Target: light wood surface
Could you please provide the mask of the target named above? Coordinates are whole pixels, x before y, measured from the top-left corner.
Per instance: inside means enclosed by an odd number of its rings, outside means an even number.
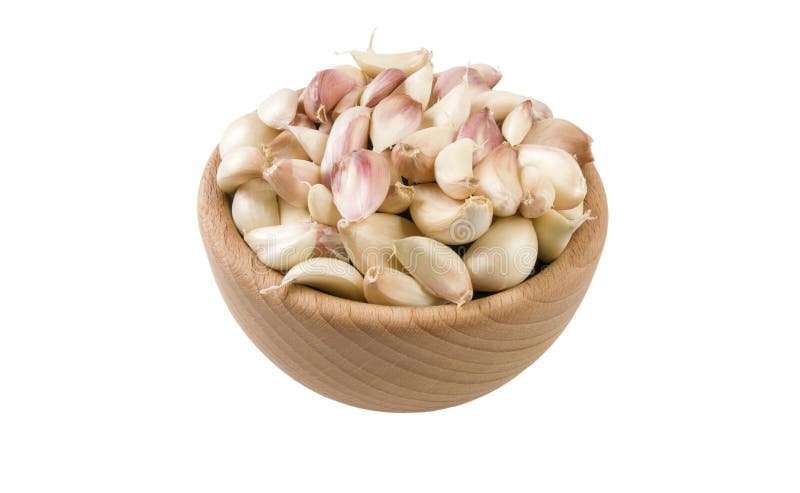
[[[200,229],[214,276],[227,305],[247,335],[271,361],[296,380],[315,391],[340,402],[367,409],[396,412],[430,411],[461,404],[493,391],[527,368],[555,341],[574,314],[590,284],[604,244],[608,222],[606,196],[593,162],[582,166],[588,185],[586,204],[596,218],[580,227],[562,256],[543,271],[512,289],[470,302],[459,308],[453,305],[417,308],[377,306],[337,298],[301,285],[262,295],[259,290],[279,283],[282,276],[261,264],[243,241],[231,220],[229,199],[216,187],[215,176],[220,157],[215,149],[206,167],[200,184],[198,210]]]

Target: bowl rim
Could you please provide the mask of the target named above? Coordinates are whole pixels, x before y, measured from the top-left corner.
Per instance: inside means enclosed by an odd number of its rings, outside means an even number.
[[[512,288],[471,300],[460,307],[454,304],[419,307],[377,305],[337,297],[303,285],[293,285],[262,295],[259,290],[279,284],[283,276],[260,262],[239,233],[233,222],[230,209],[230,198],[219,189],[216,182],[216,173],[220,160],[218,148],[214,148],[204,171],[198,197],[198,214],[201,232],[209,255],[214,255],[224,262],[228,269],[240,275],[249,273],[251,287],[262,302],[273,304],[278,300],[290,312],[314,310],[325,320],[340,320],[343,312],[357,325],[381,324],[389,320],[408,320],[408,325],[431,326],[445,320],[455,321],[476,312],[486,315],[520,306],[527,300],[547,298],[548,293],[556,294],[559,280],[572,273],[595,267],[605,240],[608,217],[606,197],[602,182],[593,161],[581,165],[587,184],[588,192],[585,201],[585,210],[592,210],[592,218],[576,231],[561,256],[538,273]],[[222,253],[209,246],[208,236],[222,232],[222,243],[235,251]],[[214,218],[221,219],[222,224],[213,224]]]

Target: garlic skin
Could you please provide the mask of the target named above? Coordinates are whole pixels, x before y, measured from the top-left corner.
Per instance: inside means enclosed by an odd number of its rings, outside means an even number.
[[[222,136],[218,145],[220,157],[223,159],[233,150],[242,147],[253,147],[260,149],[270,143],[279,134],[279,130],[274,129],[264,124],[259,118],[256,112],[252,112],[244,115],[236,119],[227,127]]]
[[[420,104],[406,95],[400,94],[394,94],[380,101],[373,111],[370,129],[370,137],[374,152],[381,152],[413,133],[421,126],[423,118],[423,112]]]
[[[538,254],[538,242],[536,232],[531,220],[516,216],[497,219],[485,234],[472,244],[465,254],[463,259],[467,267],[474,289],[478,291],[495,292],[505,290],[522,282],[532,273]]]
[[[449,144],[453,142],[456,136],[456,130],[449,127],[429,127],[415,132],[403,139],[392,149],[391,158],[393,165],[398,169],[400,174],[412,183],[427,183],[435,181],[434,166],[436,156]]]
[[[497,147],[473,169],[474,178],[478,181],[476,193],[489,198],[494,208],[494,215],[499,217],[512,216],[517,212],[523,197],[523,191],[519,177],[519,164],[516,153],[507,142]]]
[[[491,151],[504,142],[504,137],[493,116],[488,108],[484,109],[470,116],[460,129],[456,139],[469,138],[476,144],[473,153],[472,164],[475,165],[487,156]]]
[[[328,122],[330,114],[344,96],[358,85],[358,81],[353,78],[351,74],[340,68],[321,70],[310,81],[303,94],[303,104],[306,115],[313,121],[320,123]]]
[[[471,105],[471,112],[476,112],[487,106],[493,112],[495,119],[499,122],[503,121],[510,113],[515,108],[525,100],[530,100],[533,113],[534,121],[542,120],[552,118],[552,113],[549,108],[542,102],[520,95],[504,91],[487,91],[476,95],[472,98]]]
[[[266,125],[276,129],[286,129],[292,122],[295,118],[298,106],[298,95],[295,90],[284,88],[277,91],[262,102],[259,106],[257,112],[259,119]]]
[[[363,290],[364,279],[360,273],[352,266],[346,262],[335,258],[314,257],[297,264],[287,271],[279,285],[262,290],[260,294],[267,294],[292,284],[302,284],[335,296],[356,301],[365,301]]]
[[[288,129],[300,145],[304,151],[314,163],[319,165],[321,163],[328,138],[328,135],[317,130],[300,126],[289,126]]]
[[[308,193],[308,210],[312,219],[316,222],[335,227],[342,218],[333,201],[333,196],[329,189],[321,184],[315,184],[310,189]]]
[[[433,65],[429,62],[421,68],[407,77],[403,83],[398,86],[394,93],[397,94],[405,94],[419,103],[424,111],[428,108],[431,97],[433,82]]]
[[[228,152],[225,158],[222,159],[218,167],[216,177],[217,183],[221,191],[228,194],[232,193],[241,185],[252,179],[261,177],[262,172],[266,165],[266,160],[261,150],[254,147],[247,146],[236,148]]]
[[[469,243],[476,240],[488,230],[492,222],[493,214],[493,206],[490,200],[482,196],[476,196],[470,197],[463,201],[453,199],[444,194],[435,184],[422,184],[415,186],[415,195],[410,206],[409,211],[413,221],[423,234],[440,242],[450,245],[459,245]]]
[[[296,207],[306,207],[308,200],[308,193],[311,186],[318,183],[320,178],[319,167],[312,162],[296,159],[281,159],[264,171],[263,177],[281,198]]]
[[[552,209],[547,211],[542,215],[532,220],[533,225],[536,231],[538,239],[538,259],[543,262],[550,263],[557,259],[563,252],[575,231],[591,216],[591,211],[587,211],[574,219],[569,219],[557,211]]]
[[[264,155],[268,166],[272,166],[277,161],[281,159],[297,159],[306,160],[310,159],[300,143],[294,136],[292,132],[288,130],[284,130],[279,135],[263,148]]]
[[[472,161],[473,151],[476,147],[475,142],[470,139],[464,138],[449,144],[439,152],[434,163],[434,172],[435,180],[443,192],[453,199],[464,199],[470,196],[476,189],[478,182],[473,176],[473,165]]]
[[[580,165],[594,161],[594,158],[591,150],[592,138],[577,126],[567,120],[559,119],[548,119],[537,122],[526,136],[522,142],[524,144],[535,144],[556,147],[564,150],[575,158]]]
[[[470,97],[474,95],[491,89],[474,67],[454,67],[437,74],[436,81],[433,90],[434,95],[439,101],[466,79],[468,86],[468,92]]]
[[[331,187],[334,203],[344,219],[351,221],[358,221],[377,211],[385,199],[389,189],[391,177],[390,164],[382,154],[364,149],[359,149],[347,155],[333,167],[331,182]]]
[[[368,143],[371,109],[363,106],[356,106],[345,111],[334,121],[327,141],[321,164],[321,183],[331,188],[331,174],[334,164],[338,163],[347,154],[358,149],[365,149]]]
[[[460,257],[455,252],[445,245],[430,238],[419,236],[413,236],[392,242],[394,255],[409,274],[413,277],[430,293],[460,306],[472,299],[473,293],[472,284],[466,266]]]
[[[406,77],[405,73],[401,70],[396,68],[390,68],[383,71],[374,78],[365,88],[361,95],[360,102],[360,106],[374,107],[383,99],[390,95],[397,87],[405,81]]]
[[[278,197],[278,204],[280,219],[280,224],[286,225],[303,222],[310,222],[312,219],[309,212],[305,206],[301,207],[296,207],[292,205],[279,196]]]
[[[392,214],[376,213],[358,222],[352,222],[342,219],[337,226],[346,252],[353,264],[361,273],[365,273],[372,267],[378,266],[383,267],[401,268],[397,260],[392,257],[392,242],[406,237],[422,235],[419,230],[409,219]]]
[[[489,65],[485,64],[474,64],[469,66],[474,69],[479,73],[481,77],[490,88],[494,88],[499,82],[502,78],[502,73],[497,69]]]
[[[552,207],[558,210],[571,209],[583,201],[587,192],[587,184],[579,165],[575,159],[565,151],[559,148],[537,145],[525,144],[518,147],[518,157],[520,166],[532,166],[538,169],[544,178],[552,184],[555,190],[555,197]]]
[[[503,121],[502,128],[502,135],[512,146],[516,146],[520,144],[529,132],[533,125],[534,121],[533,109],[531,100],[525,100],[514,108]]]
[[[468,78],[464,77],[460,84],[451,90],[442,98],[425,111],[424,115],[423,126],[427,127],[444,126],[448,126],[455,129],[459,129],[469,117],[471,110],[470,102],[471,100]]]
[[[535,218],[540,216],[548,210],[552,208],[555,197],[555,190],[551,182],[545,178],[540,170],[532,166],[524,166],[520,168],[520,181],[523,191],[523,197],[519,209],[520,214],[524,217],[529,218]]]
[[[275,270],[284,271],[309,258],[322,256],[329,257],[342,257],[343,251],[341,240],[337,231],[331,227],[311,222],[296,223],[258,228],[250,231],[244,236],[244,240],[254,252],[262,263]]]
[[[375,77],[384,70],[391,68],[396,68],[402,70],[407,76],[417,71],[429,62],[431,57],[431,52],[423,48],[415,51],[395,54],[380,54],[375,52],[373,48],[374,31],[370,38],[369,45],[366,51],[352,50],[349,52],[352,57],[363,73],[370,77]]]
[[[253,229],[280,224],[280,218],[277,199],[276,195],[267,182],[261,179],[253,179],[238,187],[231,202],[231,213],[234,223],[239,231],[243,235]]]
[[[371,267],[364,275],[363,290],[367,303],[391,306],[430,306],[444,304],[445,300],[436,297],[429,293],[411,276],[400,271],[387,267]]]

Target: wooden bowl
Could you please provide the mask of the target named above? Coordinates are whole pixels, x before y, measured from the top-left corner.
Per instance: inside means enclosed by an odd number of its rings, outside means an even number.
[[[206,167],[200,184],[198,210],[200,229],[214,276],[230,311],[248,336],[271,361],[296,380],[316,392],[349,405],[374,410],[397,412],[431,411],[461,404],[493,391],[527,368],[555,341],[574,314],[588,288],[601,254],[607,230],[607,203],[602,183],[592,162],[582,167],[589,186],[585,204],[597,218],[584,224],[573,237],[564,253],[546,269],[514,288],[469,302],[460,308],[452,305],[419,308],[378,306],[341,299],[304,286],[293,286],[262,296],[260,289],[278,284],[283,276],[260,263],[241,237],[231,219],[229,198],[217,188],[215,177],[220,158],[215,149]]]

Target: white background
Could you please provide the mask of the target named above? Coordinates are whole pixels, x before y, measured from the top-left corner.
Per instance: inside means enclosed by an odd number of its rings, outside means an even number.
[[[0,10],[2,162],[0,168],[2,227],[0,338],[0,491],[171,491],[798,491],[800,480],[798,265],[798,114],[800,110],[796,13],[778,3],[644,2],[349,2],[220,2],[216,4],[153,2],[4,2]],[[357,410],[319,396],[285,376],[251,344],[229,314],[212,279],[195,222],[196,191],[203,166],[225,125],[279,87],[302,87],[316,70],[349,60],[332,52],[364,47],[374,26],[378,51],[432,48],[437,68],[478,61],[498,65],[505,75],[500,87],[534,96],[590,132],[610,202],[610,226],[604,256],[588,295],[564,335],[535,365],[498,391],[466,405],[434,413],[397,415]]]

